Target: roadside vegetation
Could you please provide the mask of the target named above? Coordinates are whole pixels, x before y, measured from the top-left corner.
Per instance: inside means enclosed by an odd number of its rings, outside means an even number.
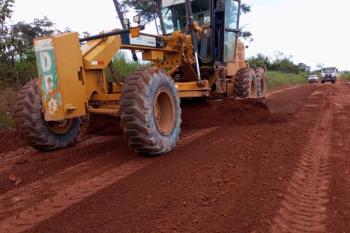
[[[344,71],[346,72],[342,72],[340,75],[341,79],[342,79],[350,81],[350,71]]]
[[[293,85],[304,84],[308,82],[307,77],[308,79],[308,74],[304,73],[295,74],[287,73],[283,73],[279,71],[268,71],[269,84],[269,88],[275,88],[280,87]]]
[[[259,54],[255,56],[248,59],[248,63],[253,67],[262,67],[269,71],[278,71],[287,74],[297,74],[304,73],[308,74],[312,72],[311,67],[305,64],[306,63],[301,63],[295,64],[292,59],[292,56],[288,56],[284,54],[281,52],[276,52],[274,57],[269,57],[262,54]]]
[[[8,129],[13,128],[14,124],[12,117],[12,110],[15,102],[16,96],[16,90],[15,92],[13,88],[9,88],[3,89],[3,87],[0,91],[0,130],[3,129]]]
[[[127,51],[121,51],[117,53],[112,62],[113,67],[113,71],[117,74],[114,74],[119,77],[117,78],[121,80],[119,81],[124,81],[124,80],[128,75],[141,68],[148,65],[146,64],[148,63],[143,63],[136,61],[131,60],[131,52],[130,54],[130,58],[128,58]],[[111,72],[108,68],[106,74],[107,75],[107,79],[110,80],[111,78]]]
[[[11,112],[0,112],[0,132],[3,129],[9,130],[7,129],[12,129],[14,128],[14,124],[12,116],[11,117]]]
[[[310,67],[303,63],[295,64],[292,60],[292,56],[287,56],[280,52],[277,52],[274,58],[269,57],[262,54],[258,54],[257,56],[249,58],[248,61],[251,67],[255,68],[256,67],[262,67],[266,69],[268,74],[269,82],[269,87],[272,88],[301,84],[307,83],[309,75],[313,73],[317,73],[317,71],[311,71]]]

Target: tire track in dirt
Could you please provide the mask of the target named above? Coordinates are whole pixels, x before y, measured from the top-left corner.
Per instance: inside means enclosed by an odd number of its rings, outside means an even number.
[[[327,224],[329,233],[341,233],[349,232],[350,226],[350,198],[349,194],[350,188],[350,133],[350,100],[349,96],[350,90],[349,86],[345,83],[340,83],[335,86],[334,105],[334,117],[332,125],[332,137],[331,160],[330,162],[332,174],[330,193],[330,202],[328,203],[329,215]]]
[[[80,183],[93,178],[103,173],[108,170],[113,168],[113,164],[110,165],[106,163],[102,164],[100,163],[109,158],[105,158],[99,157],[89,161],[81,163],[75,166],[66,169],[60,172],[56,173],[53,177],[49,177],[32,183],[26,186],[22,186],[16,189],[9,191],[0,197],[0,219],[5,216],[12,213],[21,211],[21,209],[26,208],[32,203],[39,202],[44,198],[48,198],[59,191],[63,187],[71,185],[76,185]]]
[[[42,181],[37,181],[30,185],[34,191],[27,192],[28,187],[25,187],[11,191],[0,196],[1,212],[16,212],[15,214],[0,221],[0,232],[22,232],[51,217],[105,188],[144,168],[158,159],[146,158],[139,157],[112,169],[102,172],[105,167],[99,167],[98,172],[94,166],[98,159],[81,164],[67,169],[57,174]],[[217,129],[217,127],[202,129],[186,132],[181,138],[177,149],[190,144],[196,140],[209,134]],[[37,193],[46,192],[49,196],[43,200],[35,200]],[[74,183],[64,182],[65,181],[71,181],[73,176]],[[48,186],[53,188],[48,190]],[[36,203],[34,206],[30,203]],[[18,204],[20,201],[20,207]],[[3,203],[7,203],[5,206]]]
[[[19,159],[31,153],[33,153],[36,151],[30,147],[25,147],[6,153],[1,153],[0,156],[0,162],[1,160],[0,167],[0,174],[3,172],[5,172]]]
[[[32,154],[38,153],[36,150],[31,147],[27,146],[22,148],[5,153],[0,154],[1,163],[0,164],[0,174],[4,172],[6,172],[11,169],[11,168],[16,162],[18,160]],[[65,149],[65,150],[73,152],[78,151],[82,149],[90,146],[95,145],[115,139],[115,136],[97,136],[78,143],[73,147]],[[55,153],[57,152],[52,152]]]
[[[289,91],[300,87],[300,85],[294,85],[292,86],[291,86],[275,90],[269,91],[268,96],[268,98],[275,97],[281,94],[284,94],[285,91]]]
[[[200,138],[201,137],[205,136],[210,133],[217,129],[219,127],[213,127],[209,128],[193,130],[190,131],[185,133],[181,138],[176,148],[180,148],[194,142],[196,140]]]
[[[329,162],[330,158],[331,136],[332,110],[325,105],[319,107],[325,110],[313,130],[302,154],[296,170],[292,176],[280,208],[274,220],[270,232],[277,233],[293,232],[297,233],[302,232],[317,233],[326,232],[326,221],[328,216],[327,209],[327,204],[329,200],[330,172],[330,166]],[[318,93],[314,93],[315,97]]]

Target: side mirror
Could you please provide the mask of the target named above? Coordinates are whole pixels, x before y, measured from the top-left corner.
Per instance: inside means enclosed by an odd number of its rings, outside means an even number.
[[[123,24],[127,27],[129,28],[130,26],[130,20],[128,18],[124,18],[126,19],[123,19]]]
[[[133,18],[133,22],[138,24],[139,25],[141,21],[140,16],[139,15],[135,15]]]

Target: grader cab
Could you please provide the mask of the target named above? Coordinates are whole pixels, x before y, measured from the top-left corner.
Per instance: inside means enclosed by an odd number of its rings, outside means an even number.
[[[162,0],[161,26],[167,31],[163,36],[142,33],[143,27],[137,18],[133,20],[139,25],[131,27],[128,21],[128,29],[116,30],[80,39],[77,32],[35,39],[34,44],[37,61],[39,79],[27,83],[19,93],[16,104],[15,114],[16,126],[18,130],[31,146],[40,150],[52,150],[66,147],[74,143],[80,128],[80,118],[92,114],[110,115],[120,118],[121,127],[129,144],[136,152],[151,155],[164,154],[174,149],[179,138],[181,123],[181,115],[180,98],[200,98],[234,96],[240,98],[265,98],[267,93],[267,78],[262,67],[254,70],[246,66],[244,59],[244,44],[238,40],[239,33],[240,0]],[[142,52],[142,60],[151,61],[150,65],[131,74],[124,81],[115,76],[112,82],[107,82],[105,69],[111,69],[111,74],[116,74],[111,65],[113,58],[120,48]]]

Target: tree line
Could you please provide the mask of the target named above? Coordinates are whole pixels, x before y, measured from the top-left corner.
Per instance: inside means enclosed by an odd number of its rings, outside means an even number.
[[[277,52],[274,58],[272,58],[262,54],[257,54],[256,56],[249,58],[247,62],[252,67],[262,67],[267,70],[272,71],[278,71],[283,73],[287,73],[296,74],[305,73],[309,74],[313,71],[311,71],[311,67],[305,64],[306,63],[301,63],[295,64],[293,61],[291,56],[287,56],[281,52]]]
[[[0,0],[0,86],[13,86],[17,85],[19,87],[24,83],[36,77],[36,70],[35,57],[33,49],[33,40],[38,37],[49,36],[47,35],[58,34],[64,32],[57,29],[52,21],[46,17],[40,19],[36,18],[31,22],[26,22],[22,21],[14,23],[10,23],[10,20],[13,14],[13,11],[15,0]],[[64,31],[70,31],[68,28]]]

